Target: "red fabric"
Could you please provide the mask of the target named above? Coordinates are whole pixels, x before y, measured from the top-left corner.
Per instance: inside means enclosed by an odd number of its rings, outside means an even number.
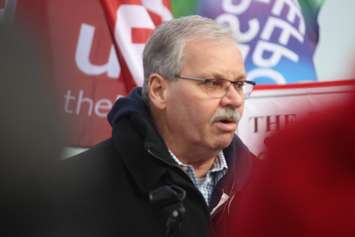
[[[136,44],[144,44],[149,38],[153,32],[154,28],[163,22],[164,17],[148,9],[153,6],[154,1],[150,2],[148,1],[144,2],[139,0],[101,0],[102,5],[105,10],[107,21],[111,31],[112,37],[114,40],[118,57],[121,65],[123,77],[129,90],[137,85],[141,85],[140,83],[143,79],[143,75],[133,75],[140,69],[136,67],[132,67],[129,57],[133,56],[126,55],[123,53],[129,51],[131,55],[133,52],[137,53],[134,49]],[[131,39],[129,43],[124,41],[122,39],[127,37],[120,35],[121,39],[116,39],[117,28],[121,22],[125,22],[125,27],[130,30]],[[141,15],[133,15],[137,9],[127,9],[127,6],[139,6],[145,9],[145,10],[149,15],[148,19]],[[170,9],[169,1],[164,0],[162,4]],[[137,26],[137,18],[141,21],[143,27]],[[154,4],[159,6],[164,7],[159,4]],[[146,27],[149,25],[153,27]],[[122,10],[121,14],[118,13]]]
[[[5,9],[5,0],[0,0],[0,9],[1,11],[4,7]]]
[[[52,74],[46,77],[52,82],[58,103],[59,111],[63,111],[63,117],[68,128],[69,146],[89,147],[109,137],[111,133],[111,128],[107,122],[106,117],[114,102],[121,96],[125,96],[137,84],[131,77],[139,66],[128,62],[141,62],[141,54],[138,49],[142,47],[156,24],[151,23],[152,28],[145,28],[146,22],[150,22],[150,15],[154,13],[160,17],[155,20],[160,24],[162,19],[166,20],[170,7],[164,12],[159,12],[159,7],[163,5],[159,1],[151,0],[81,0],[77,1],[67,0],[54,1],[38,0],[17,0],[14,19],[24,24],[25,28],[34,34],[41,48],[41,53],[49,55],[46,62],[51,69]],[[126,11],[118,22],[116,17],[118,6],[124,5],[130,7],[132,2],[134,6],[139,5],[144,11],[149,8],[148,17],[133,11]],[[116,22],[122,23],[120,29],[126,29],[120,36],[127,40],[118,48],[114,37],[117,32],[115,26]],[[116,48],[117,56],[112,49],[113,43]],[[0,1],[4,7],[7,1]],[[165,0],[163,6],[168,6]],[[166,13],[161,18],[160,13]],[[123,48],[131,50],[122,51]],[[132,22],[136,25],[128,25]],[[141,3],[145,4],[144,9]]]
[[[105,14],[108,25],[111,32],[112,40],[113,41],[115,45],[116,51],[121,67],[121,74],[126,86],[127,91],[130,91],[134,86],[135,88],[136,84],[133,79],[128,67],[127,63],[122,54],[117,43],[114,38],[114,31],[116,20],[116,12],[120,4],[135,4],[139,5],[140,4],[140,0],[125,0],[127,1],[121,0],[101,0],[101,3],[105,11]]]
[[[132,42],[137,44],[142,43],[140,44],[147,42],[153,32],[153,30],[142,28],[133,28],[132,31]]]
[[[355,124],[353,118],[355,111],[355,96],[351,103],[337,106],[316,114],[272,137],[268,143],[269,150],[265,159],[261,161],[255,171],[251,181],[246,189],[241,195],[237,206],[231,207],[231,216],[224,224],[224,232],[220,231],[220,236],[267,237],[285,236],[310,237],[319,236],[326,237],[343,236],[355,236]]]

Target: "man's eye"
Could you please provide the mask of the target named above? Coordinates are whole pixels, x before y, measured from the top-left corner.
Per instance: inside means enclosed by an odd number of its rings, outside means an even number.
[[[233,84],[236,89],[242,89],[244,85],[244,82],[242,81],[237,81],[233,83]]]
[[[213,79],[206,79],[203,84],[206,86],[211,87],[223,87],[224,83],[223,80]]]

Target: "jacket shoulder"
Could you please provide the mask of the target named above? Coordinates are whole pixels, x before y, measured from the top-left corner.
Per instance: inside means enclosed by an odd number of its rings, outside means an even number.
[[[93,147],[83,152],[65,159],[65,162],[68,163],[85,162],[90,160],[90,161],[99,159],[103,159],[108,157],[112,157],[117,155],[117,153],[114,147],[112,139],[109,139],[97,144]]]
[[[109,175],[109,173],[112,173],[114,169],[118,170],[122,170],[122,165],[120,157],[114,146],[112,139],[108,139],[81,153],[63,160],[61,164],[61,167],[66,174],[76,177],[81,177],[90,176],[98,178]]]

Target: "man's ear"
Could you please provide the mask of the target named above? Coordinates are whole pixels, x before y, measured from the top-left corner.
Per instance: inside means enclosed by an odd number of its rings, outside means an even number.
[[[148,94],[150,102],[157,108],[160,109],[165,109],[166,105],[167,93],[168,85],[168,81],[165,79],[160,75],[156,73],[154,73],[149,76],[148,82],[149,88]]]

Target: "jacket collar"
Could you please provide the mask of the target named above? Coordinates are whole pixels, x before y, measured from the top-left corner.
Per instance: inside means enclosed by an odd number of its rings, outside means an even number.
[[[137,126],[137,124],[132,122],[135,116],[123,119],[113,127],[113,139],[114,145],[128,170],[141,192],[146,194],[158,186],[161,185],[167,174],[167,165],[170,161],[164,161],[165,158],[170,156],[166,149],[157,149],[156,146],[162,146],[158,135],[152,140],[150,140],[152,131],[146,131],[153,129],[148,127],[142,129],[141,126]],[[141,136],[146,133],[148,141]],[[151,157],[153,153],[154,158]]]
[[[224,189],[230,192],[235,191],[233,192],[238,192],[242,189],[245,184],[247,180],[252,166],[252,162],[255,157],[249,150],[241,140],[238,136],[235,136],[230,146],[227,147],[224,151],[228,166],[230,169],[223,181]]]
[[[211,212],[216,211],[213,209],[218,209],[217,207],[223,198],[223,197],[227,197],[225,201],[231,202],[233,199],[241,190],[246,183],[252,166],[252,162],[255,157],[242,142],[239,137],[235,136],[230,146],[223,150],[229,168],[227,173],[217,184],[214,190],[211,200],[210,210]]]
[[[129,119],[124,119],[113,128],[113,138],[116,149],[120,154],[125,165],[142,193],[147,194],[152,190],[159,186],[164,185],[167,178],[172,167],[178,169],[178,167],[171,157],[164,143],[159,135],[152,126],[146,127],[147,131],[139,130],[136,123],[132,123],[132,120],[136,120],[133,116]],[[240,191],[246,182],[250,170],[252,165],[252,155],[239,138],[236,136],[233,140],[230,146],[223,151],[229,168],[227,173],[220,181],[215,189],[218,201],[223,192],[231,196]],[[179,183],[184,182],[185,185],[190,185],[179,179]],[[145,132],[145,139],[141,138]]]
[[[164,142],[155,127],[148,107],[142,100],[140,94],[140,89],[135,89],[126,100],[119,99],[115,104],[116,113],[110,112],[111,117],[110,122],[113,128],[112,135],[115,147],[139,188],[142,192],[147,193],[158,186],[162,185],[171,167],[179,168],[173,160]],[[227,173],[218,185],[216,189],[220,189],[227,193],[232,193],[240,190],[244,184],[247,178],[251,164],[251,153],[236,135],[231,144],[223,151],[229,168]]]

